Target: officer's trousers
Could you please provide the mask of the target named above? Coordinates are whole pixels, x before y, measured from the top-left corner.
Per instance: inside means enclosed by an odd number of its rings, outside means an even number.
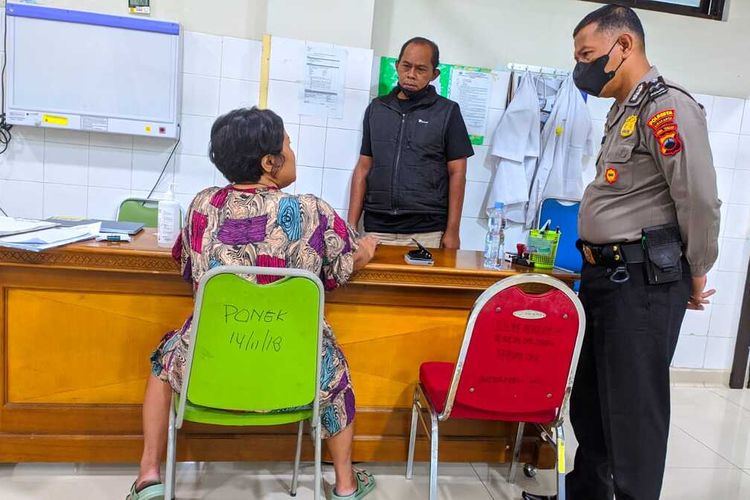
[[[675,350],[691,287],[691,279],[687,264],[683,259],[683,280],[669,284],[649,285],[646,280],[644,264],[629,265],[630,280],[620,284],[610,281],[607,267],[586,265],[583,270],[580,297],[585,309],[587,325],[571,400],[570,417],[579,445],[576,455],[574,469],[566,478],[568,500],[612,500],[615,493],[618,500],[657,500],[660,494],[665,464],[670,415],[669,367]]]

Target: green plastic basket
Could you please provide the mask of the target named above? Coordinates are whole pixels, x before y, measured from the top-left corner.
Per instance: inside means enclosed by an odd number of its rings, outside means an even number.
[[[529,247],[535,249],[531,253],[531,260],[534,264],[535,268],[546,269],[553,269],[558,245],[561,236],[561,232],[548,230],[543,232],[538,229],[531,229],[529,236]]]

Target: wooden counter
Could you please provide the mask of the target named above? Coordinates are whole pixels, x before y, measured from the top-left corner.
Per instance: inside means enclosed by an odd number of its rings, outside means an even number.
[[[130,243],[82,243],[39,254],[0,248],[0,462],[46,461],[137,462],[141,449],[141,404],[152,351],[164,333],[179,326],[192,310],[191,286],[182,279],[168,249],[157,247],[154,231],[144,231]],[[530,270],[487,271],[481,267],[481,254],[476,252],[435,250],[435,267],[408,266],[403,259],[405,248],[380,246],[375,259],[345,287],[328,295],[326,313],[352,368],[358,410],[354,454],[356,461],[405,461],[411,398],[420,363],[429,360],[455,360],[468,312],[476,297],[491,284],[505,276]],[[179,460],[292,460],[294,444],[294,427],[224,429],[187,424],[178,448]],[[447,422],[441,433],[441,459],[452,461],[507,461],[514,424]],[[551,464],[551,454],[530,434],[525,443],[523,460]],[[417,459],[427,459],[428,445],[423,439],[417,448]],[[555,276],[571,284],[575,275],[554,272]],[[305,439],[305,454],[311,458],[311,444]]]

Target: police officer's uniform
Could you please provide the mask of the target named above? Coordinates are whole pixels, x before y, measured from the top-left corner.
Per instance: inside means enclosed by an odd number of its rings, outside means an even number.
[[[704,109],[684,90],[663,80],[653,67],[623,103],[614,105],[608,116],[596,178],[585,191],[578,216],[581,247],[585,259],[580,296],[586,310],[587,326],[571,401],[571,420],[579,442],[574,471],[567,476],[567,493],[570,500],[612,500],[614,492],[619,500],[655,500],[659,498],[665,462],[670,413],[669,369],[691,290],[691,276],[704,276],[717,259],[720,207]]]

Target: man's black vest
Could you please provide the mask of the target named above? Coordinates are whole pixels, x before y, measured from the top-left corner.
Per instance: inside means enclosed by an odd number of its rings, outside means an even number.
[[[431,91],[408,111],[402,112],[395,92],[373,100],[370,106],[369,119],[373,163],[367,177],[367,187],[364,207],[366,211],[393,214],[448,214],[449,178],[445,153],[445,143],[446,131],[451,113],[456,103],[440,96],[430,87]]]

